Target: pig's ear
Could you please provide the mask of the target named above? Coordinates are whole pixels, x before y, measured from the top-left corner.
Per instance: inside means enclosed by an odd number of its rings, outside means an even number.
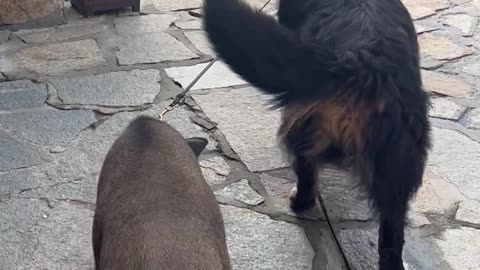
[[[187,142],[193,151],[196,157],[198,157],[208,144],[208,140],[203,138],[195,137],[194,138],[190,138],[186,139]]]

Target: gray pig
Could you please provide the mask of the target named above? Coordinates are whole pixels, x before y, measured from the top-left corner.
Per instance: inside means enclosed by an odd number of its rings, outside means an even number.
[[[115,142],[109,151],[103,164],[98,183],[97,202],[93,224],[93,246],[96,270],[161,270],[224,270],[231,269],[225,236],[223,219],[215,197],[202,175],[197,158],[209,142],[202,138],[184,139],[179,132],[166,123],[152,118],[140,117],[131,122],[126,130]]]

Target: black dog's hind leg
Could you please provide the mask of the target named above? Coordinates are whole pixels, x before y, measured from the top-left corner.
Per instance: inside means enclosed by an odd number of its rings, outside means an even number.
[[[409,199],[415,192],[421,183],[424,169],[424,157],[421,151],[415,149],[417,145],[404,142],[402,144],[401,139],[396,141],[392,140],[376,157],[373,170],[373,182],[371,182],[370,195],[373,205],[378,212],[380,220],[378,248],[380,258],[379,267],[380,270],[404,270],[402,255],[404,240],[404,228]]]
[[[317,166],[316,161],[305,157],[301,155],[297,155],[293,164],[294,169],[297,177],[297,183],[295,188],[290,192],[291,208],[296,211],[305,210],[314,206],[315,206],[315,201],[318,195],[318,170]]]

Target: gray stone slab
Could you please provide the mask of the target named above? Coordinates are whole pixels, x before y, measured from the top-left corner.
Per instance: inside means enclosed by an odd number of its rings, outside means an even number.
[[[200,160],[199,163],[201,167],[202,172],[208,184],[211,185],[222,184],[226,179],[231,170],[230,166],[226,162],[221,156],[217,155],[205,158]]]
[[[269,110],[266,105],[270,97],[262,94],[256,89],[249,87],[250,88],[235,89],[228,91],[217,91],[204,95],[194,95],[193,97],[208,117],[214,122],[218,123],[218,127],[234,150],[251,171],[264,171],[287,166],[288,164],[284,159],[276,139],[277,129],[280,123],[280,112]]]
[[[161,79],[159,70],[150,69],[148,70],[143,70],[121,71],[102,74],[69,78],[55,79],[50,81],[57,91],[58,97],[62,100],[64,104],[82,104],[112,106],[136,106],[144,104],[152,103],[156,96],[160,91],[160,81]]]
[[[464,195],[468,198],[475,200],[480,200],[480,183],[477,176],[480,175],[480,166],[478,166],[480,157],[480,144],[459,132],[454,130],[442,129],[434,127],[432,130],[433,138],[433,148],[429,156],[428,165],[433,172],[447,181],[455,185],[460,191]]]
[[[49,180],[50,185],[45,185],[45,183],[37,188],[30,190],[25,191],[21,193],[21,197],[30,197],[47,198],[50,200],[67,200],[89,203],[93,205],[96,201],[96,197],[97,185],[96,180],[98,179],[98,175],[96,173],[95,177],[83,178],[82,177],[65,182],[61,179],[55,179],[59,183],[53,184]],[[101,167],[101,162],[99,166],[98,164],[97,166],[99,170]],[[73,166],[75,164],[70,164]]]
[[[410,270],[469,270],[478,268],[478,260],[479,230],[462,227],[458,227],[439,232],[438,234],[432,235],[427,231],[420,229],[410,229],[406,230],[406,240],[404,250],[404,258],[407,262]]]
[[[8,41],[11,32],[7,30],[3,30],[5,31],[0,31],[0,44],[4,43],[4,42]]]
[[[14,197],[3,200],[0,206],[0,229],[2,232],[11,232],[11,235],[23,236],[20,234],[33,228],[39,221],[41,221],[44,215],[48,214],[50,210],[46,202],[37,199],[29,198],[17,198]],[[0,236],[4,242],[5,241],[4,234],[2,233]],[[1,245],[1,247],[5,247],[5,245]]]
[[[35,46],[22,49],[16,55],[20,62],[20,66],[37,73],[47,75],[57,75],[67,71],[78,70],[82,70],[103,64],[105,61],[96,41],[92,39],[87,39],[73,42],[48,45]]]
[[[362,230],[354,229],[350,230],[340,230],[337,235],[343,250],[350,265],[353,269],[358,270],[366,270],[377,269],[378,261],[378,255],[377,234],[376,230],[367,230],[369,229]]]
[[[221,208],[224,220],[228,247],[231,259],[232,268],[236,270],[257,269],[279,269],[279,267],[283,270],[312,269],[312,264],[314,257],[314,253],[310,244],[306,238],[302,229],[296,225],[280,221],[276,221],[264,215],[249,210],[228,206],[221,206]]]
[[[35,84],[30,81],[26,80],[21,80],[19,81],[14,81],[2,83],[0,85],[0,111],[14,110],[18,109],[39,107],[44,104],[47,98],[47,89],[45,84]]]
[[[227,65],[220,61],[218,61],[212,65],[212,66],[202,77],[191,89],[194,90],[202,89],[219,88],[247,84],[247,82],[242,79],[227,67]],[[174,67],[165,69],[168,76],[172,78],[176,81],[180,83],[184,88],[188,86],[202,71],[209,63],[203,63],[192,66],[180,67]]]
[[[48,180],[42,168],[37,168],[43,166],[36,166],[4,172],[0,173],[0,196],[18,193],[18,192],[27,190],[47,184]],[[3,155],[1,158],[4,159]]]
[[[352,176],[347,172],[330,168],[326,168],[320,172],[320,190],[329,218],[333,220],[367,220],[373,218],[368,205],[368,201],[361,196],[365,195],[359,190],[354,187],[358,184],[358,180],[352,178]]]
[[[115,27],[119,35],[126,36],[156,32],[160,32],[168,29],[173,22],[179,18],[174,14],[149,14],[151,15],[135,16],[127,16],[123,17],[115,18]]]
[[[406,224],[410,227],[414,228],[418,228],[424,226],[432,223],[430,221],[424,214],[413,211],[409,211],[407,215],[406,222]]]
[[[405,236],[404,253],[403,255],[405,263],[405,257],[408,261],[408,269],[405,270],[453,270],[442,259],[443,255],[439,248],[435,244],[430,237],[426,236],[424,231],[421,229],[405,229]]]
[[[24,142],[15,139],[5,132],[0,129],[0,171],[5,171],[32,166],[36,165],[41,164],[49,160],[48,155],[44,150],[37,146]]]
[[[13,136],[25,141],[32,142],[41,145],[50,145],[66,143],[79,133],[80,131],[96,121],[96,119],[93,112],[80,110],[76,111],[65,111],[53,109],[46,107],[25,111],[21,111],[10,113],[0,114],[0,126],[10,131]]]
[[[480,128],[480,108],[477,108],[470,111],[466,119],[467,125],[466,123],[467,128],[475,129],[479,130]]]
[[[471,36],[475,30],[477,23],[478,19],[475,17],[471,16],[467,14],[450,14],[443,16],[444,20],[444,23],[461,31],[462,35],[467,36]]]
[[[429,113],[430,116],[439,118],[455,120],[461,119],[460,118],[466,110],[466,107],[459,105],[451,100],[447,98],[433,98],[432,100],[431,98],[432,106],[432,107]]]
[[[458,79],[453,76],[438,72],[434,71],[422,70],[421,74],[423,82],[423,86],[426,91],[431,92],[437,93],[443,95],[457,97],[467,97],[471,92],[471,87],[466,83],[462,80]]]
[[[263,202],[264,198],[257,193],[256,191],[251,188],[249,184],[247,179],[242,179],[239,181],[229,185],[222,189],[214,193],[217,195],[223,196],[223,197],[235,200],[251,205],[257,205]]]
[[[38,233],[36,237],[37,246],[32,246],[27,250],[32,251],[31,261],[25,265],[31,265],[30,269],[37,267],[40,269],[93,269],[93,252],[91,246],[91,233],[93,212],[88,205],[75,204],[60,202],[53,209],[38,225]]]
[[[31,168],[24,169],[20,169],[11,171],[4,172],[0,172],[0,196],[4,196],[34,187],[38,185],[38,183],[36,180]]]
[[[443,258],[453,270],[476,270],[480,264],[480,230],[472,228],[462,227],[461,228],[449,229],[442,233],[442,237],[435,239],[436,244],[438,245],[443,253]]]
[[[12,198],[8,200],[3,200],[0,204],[0,229],[2,232],[0,235],[0,262],[3,269],[33,269],[24,267],[31,258],[32,253],[25,250],[30,246],[36,246],[37,240],[33,238],[34,233],[28,233],[35,229],[36,224],[42,220],[42,216],[48,214],[50,210],[46,202],[36,199],[20,199]]]
[[[66,25],[55,28],[40,29],[30,30],[21,30],[14,33],[24,41],[24,42],[29,44],[44,43],[50,43],[59,42],[82,37],[89,36],[93,35],[102,31],[108,27],[99,22],[99,20],[89,20],[85,21],[82,21],[71,24]]]
[[[5,227],[11,228],[0,236],[0,260],[6,269],[93,269],[93,258],[91,244],[91,226],[93,211],[84,205],[62,202],[57,203],[51,210],[46,202],[38,199],[11,199],[7,203],[1,214],[2,221],[6,221]]]
[[[290,179],[275,177],[265,173],[261,174],[260,179],[268,194],[273,197],[280,198],[288,198],[291,189],[296,185],[295,181],[289,180]]]
[[[196,58],[199,56],[192,52],[182,43],[166,33],[150,33],[146,34],[136,35],[135,38],[119,36],[117,40],[117,45],[120,50],[116,53],[120,65],[127,65],[165,62],[170,61],[178,61]]]
[[[447,189],[447,187],[443,184],[441,179],[427,168],[424,173],[422,185],[417,191],[410,201],[410,208],[408,212],[408,216],[410,223],[409,225],[413,227],[419,227],[430,223],[428,216],[433,214],[439,216],[443,215],[450,209],[455,207],[458,202],[452,191]],[[443,196],[445,193],[449,193],[449,197]],[[452,200],[452,204],[448,202]]]
[[[461,71],[466,74],[471,75],[476,77],[480,77],[480,63],[476,62],[479,60],[475,59],[473,63],[469,64],[466,65],[462,67]]]
[[[445,36],[437,35],[430,33],[422,33],[418,38],[420,51],[421,55],[425,56],[429,56],[436,60],[452,60],[460,58],[469,55],[473,54],[473,49],[469,48],[457,43],[449,38]]]
[[[464,222],[466,222],[474,224],[480,224],[480,202],[478,201],[470,200],[466,200],[461,202],[458,206],[458,209],[455,216],[455,219]]]
[[[215,52],[206,35],[203,31],[193,31],[189,32],[185,32],[184,34],[197,49],[204,54],[211,56],[216,56]]]

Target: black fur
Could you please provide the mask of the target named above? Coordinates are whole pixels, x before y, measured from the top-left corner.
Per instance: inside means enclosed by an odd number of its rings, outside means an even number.
[[[280,0],[278,22],[273,18],[251,8],[240,0],[205,0],[204,17],[204,27],[211,42],[221,58],[238,74],[265,92],[274,95],[279,106],[285,109],[284,122],[281,129],[285,143],[295,159],[295,167],[298,179],[296,196],[292,202],[292,207],[299,209],[311,205],[311,197],[316,194],[316,168],[321,162],[330,161],[329,156],[353,157],[355,169],[362,177],[362,182],[368,191],[372,206],[379,214],[380,220],[379,238],[380,270],[403,270],[402,258],[404,222],[409,200],[421,184],[428,150],[430,146],[430,127],[427,115],[428,97],[422,88],[419,63],[419,54],[416,33],[410,16],[400,0]],[[337,121],[341,127],[331,126],[331,121]]]

